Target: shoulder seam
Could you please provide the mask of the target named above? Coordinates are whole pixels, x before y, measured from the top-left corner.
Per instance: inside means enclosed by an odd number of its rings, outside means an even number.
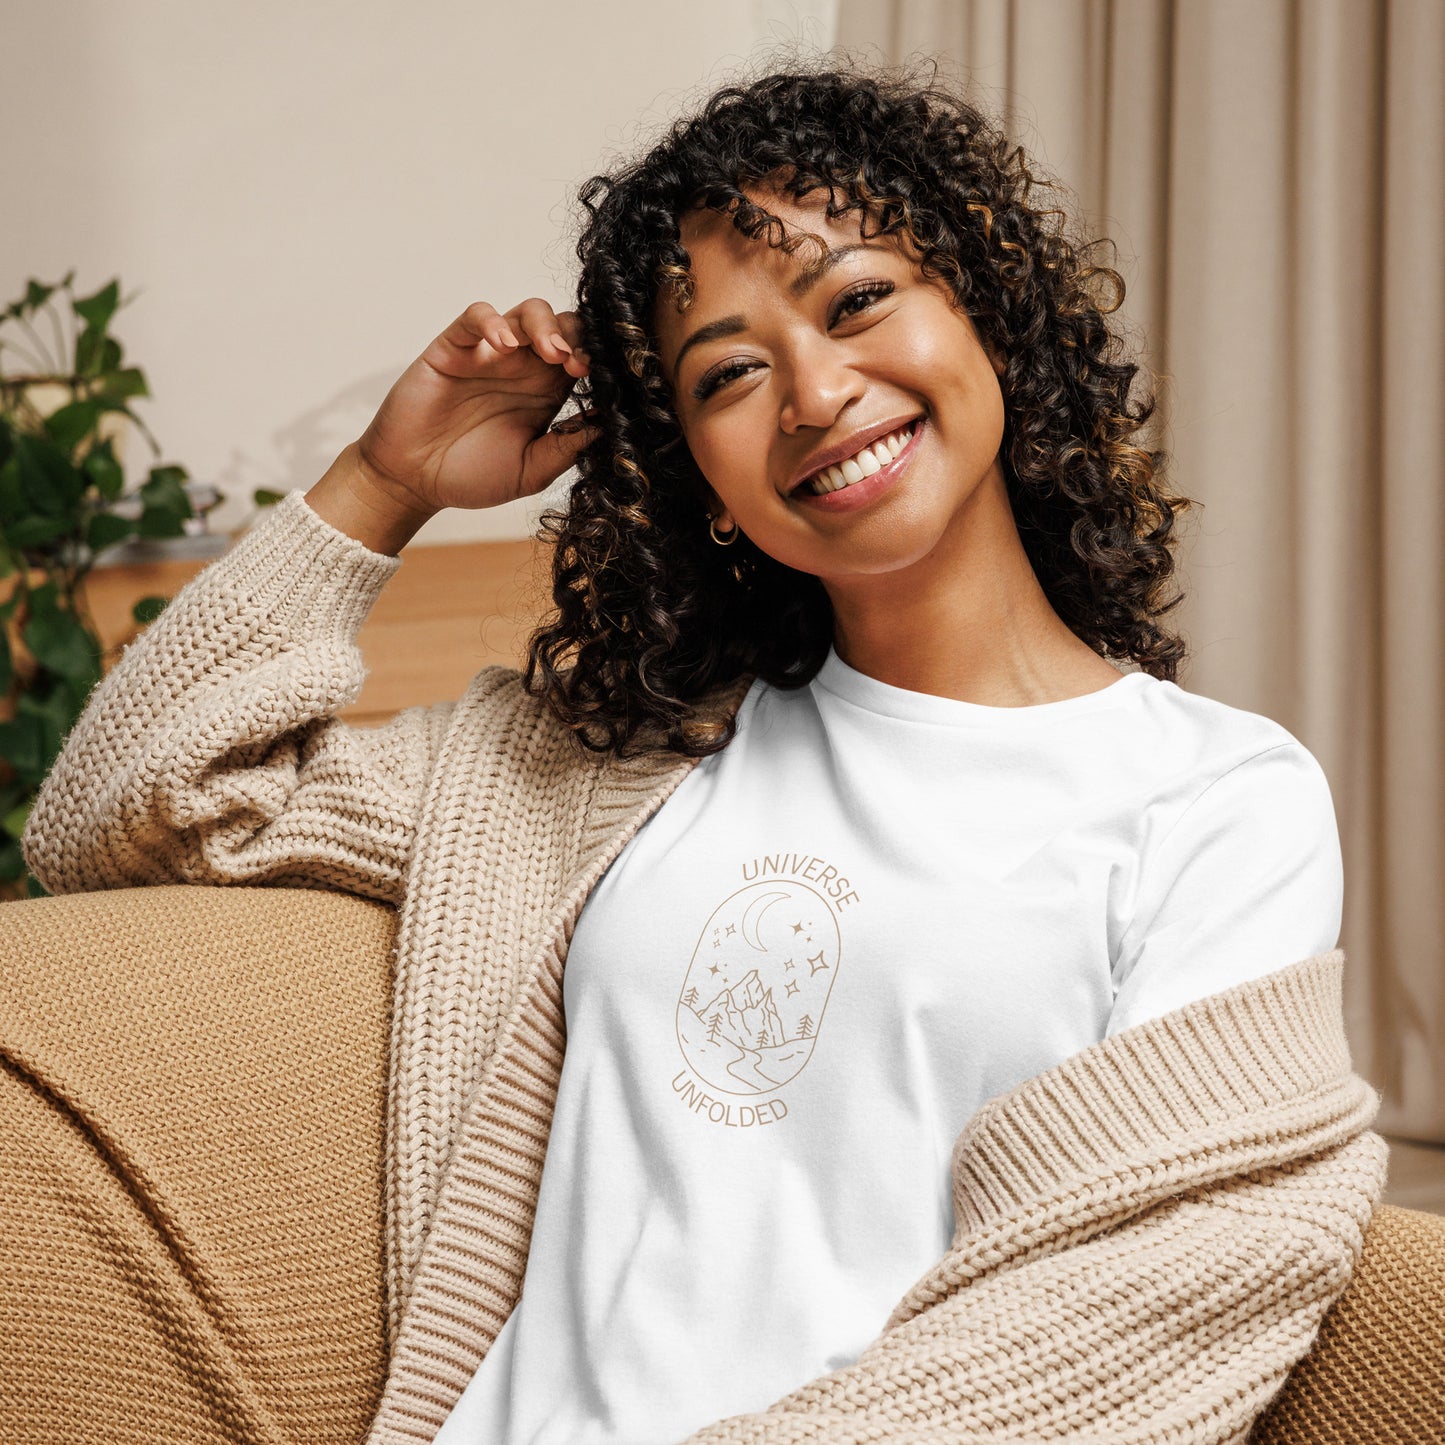
[[[1137,917],[1138,896],[1143,894],[1145,880],[1153,864],[1173,834],[1193,809],[1215,786],[1240,768],[1282,748],[1304,746],[1292,737],[1262,749],[1225,769],[1202,788],[1179,813],[1164,835],[1151,850],[1140,871],[1139,886],[1136,890],[1136,906],[1120,935],[1121,942],[1132,934]],[[1111,976],[1118,967],[1118,958],[1110,958]]]

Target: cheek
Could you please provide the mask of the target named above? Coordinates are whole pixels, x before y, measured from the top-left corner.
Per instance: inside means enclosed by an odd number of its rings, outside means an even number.
[[[693,458],[703,476],[724,501],[730,502],[733,496],[750,489],[763,467],[767,454],[766,442],[759,439],[756,422],[750,424],[744,407],[736,407],[686,431],[685,437]]]
[[[965,423],[967,432],[983,443],[996,445],[1003,432],[1004,406],[1000,382],[981,347],[973,337],[955,327],[938,326],[919,336],[914,355],[920,377],[926,378],[925,389],[945,414],[937,418],[941,424],[947,424],[949,412]]]

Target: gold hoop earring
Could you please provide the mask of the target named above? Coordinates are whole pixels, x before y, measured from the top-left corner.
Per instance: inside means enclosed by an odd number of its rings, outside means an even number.
[[[713,541],[719,545],[725,546],[730,545],[737,540],[739,529],[736,525],[724,536],[719,536],[717,529],[717,517],[710,517],[709,530]]]

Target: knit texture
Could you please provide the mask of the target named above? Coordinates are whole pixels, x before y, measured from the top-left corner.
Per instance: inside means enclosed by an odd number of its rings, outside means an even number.
[[[585,753],[509,668],[483,668],[458,703],[408,709],[381,729],[352,729],[333,715],[358,695],[365,673],[354,635],[396,565],[336,531],[293,493],[180,593],[98,687],[37,800],[22,843],[31,868],[52,892],[160,881],[263,882],[345,889],[400,905],[390,1056],[386,1210],[391,1366],[370,1441],[430,1441],[495,1338],[520,1293],[565,1042],[561,981],[567,946],[586,897],[623,846],[695,764],[663,750],[624,762]],[[962,1132],[953,1156],[958,1231],[950,1252],[906,1293],[861,1359],[758,1412],[709,1426],[692,1441],[1081,1439],[1204,1443],[1243,1440],[1347,1282],[1384,1181],[1386,1146],[1369,1128],[1380,1099],[1350,1068],[1340,1000],[1343,953],[1335,950],[1107,1039],[983,1107]],[[747,677],[706,701],[721,712],[739,703]]]
[[[0,906],[0,1437],[8,1445],[212,1445],[216,1440],[276,1445],[360,1439],[379,1401],[385,1369],[381,1186],[390,953],[396,919],[391,910],[357,897],[315,891],[171,886],[33,900]]]
[[[1331,1308],[1308,1355],[1294,1369],[1286,1386],[1249,1438],[1253,1445],[1437,1445],[1445,1432],[1445,1216],[1383,1204],[1375,1212],[1360,1260],[1346,1292]]]

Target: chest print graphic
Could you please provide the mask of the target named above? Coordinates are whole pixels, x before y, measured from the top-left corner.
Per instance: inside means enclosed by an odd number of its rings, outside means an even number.
[[[781,863],[814,877],[821,866],[820,883],[843,896],[831,904],[821,891],[796,877],[772,876],[738,890],[717,907],[704,925],[681,985],[675,1013],[679,1047],[691,1071],[721,1095],[748,1097],[770,1092],[789,1082],[805,1067],[818,1043],[842,957],[841,937],[835,909],[858,898],[836,871],[805,855],[755,860],[744,869],[744,877],[783,871]],[[716,1122],[768,1123],[787,1114],[781,1100],[737,1110],[698,1091],[684,1073],[673,1080],[673,1088],[696,1110]]]

